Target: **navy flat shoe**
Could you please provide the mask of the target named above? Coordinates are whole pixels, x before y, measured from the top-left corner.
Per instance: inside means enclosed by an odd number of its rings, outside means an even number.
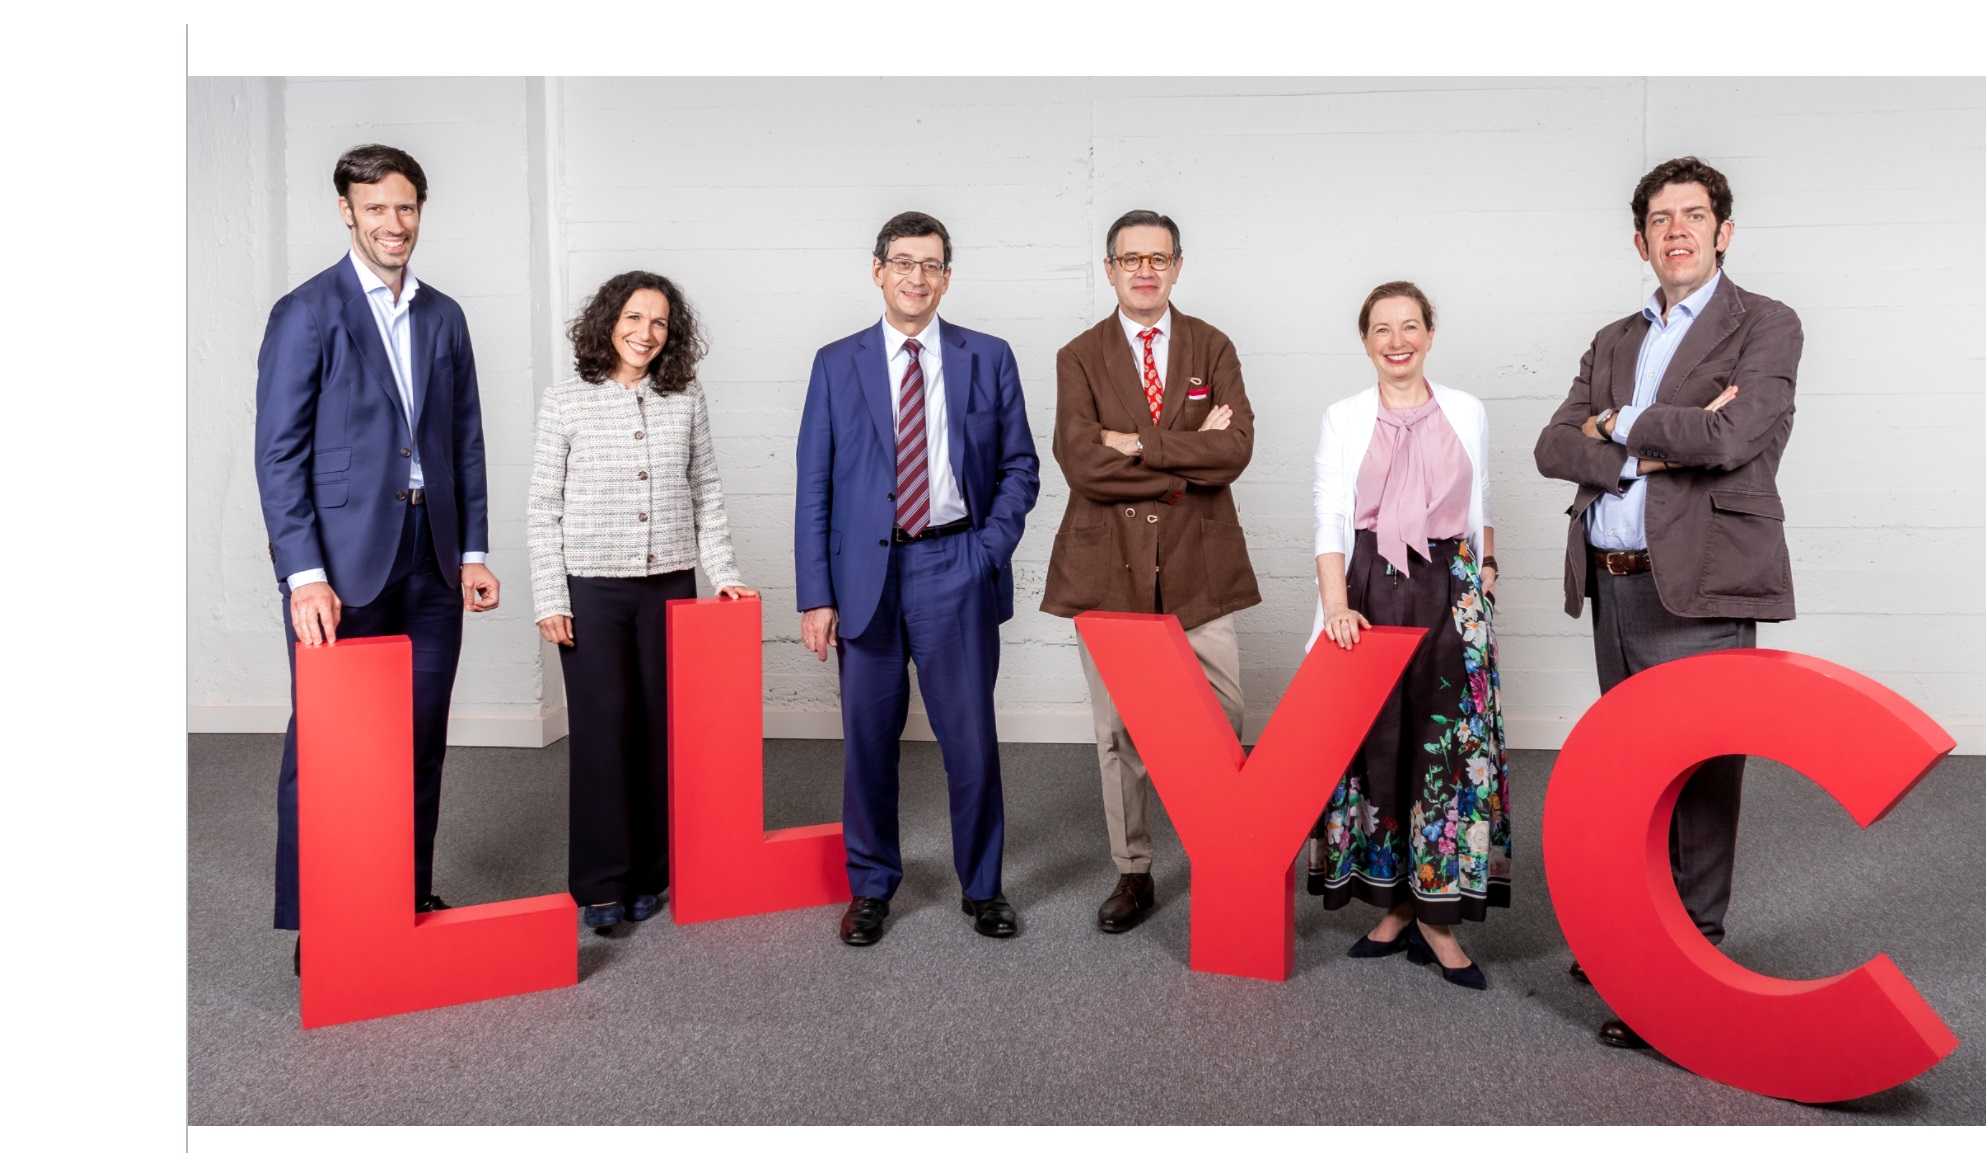
[[[626,904],[625,919],[630,922],[641,922],[654,916],[662,906],[659,894],[640,894]]]
[[[585,926],[599,930],[607,929],[624,921],[623,907],[617,902],[611,904],[582,906],[582,922]]]
[[[1347,951],[1347,956],[1354,958],[1375,958],[1393,955],[1409,948],[1409,944],[1404,933],[1389,941],[1382,942],[1373,940],[1368,936],[1363,936],[1353,943]]]

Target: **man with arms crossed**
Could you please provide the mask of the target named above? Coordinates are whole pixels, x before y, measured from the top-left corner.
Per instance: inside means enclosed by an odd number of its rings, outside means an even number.
[[[1124,213],[1107,231],[1105,269],[1119,308],[1061,349],[1057,359],[1058,393],[1053,450],[1072,490],[1051,556],[1042,609],[1069,618],[1089,609],[1176,615],[1238,738],[1244,715],[1233,612],[1261,602],[1230,488],[1252,458],[1253,421],[1235,349],[1219,329],[1168,307],[1184,259],[1175,222],[1153,211]],[[1116,933],[1135,927],[1155,904],[1146,769],[1086,647],[1078,636],[1100,761],[1107,830],[1119,880],[1097,912],[1098,928]]]
[[[416,160],[400,149],[370,144],[346,151],[333,169],[339,209],[352,240],[349,254],[278,301],[271,313],[258,361],[255,452],[258,486],[284,613],[292,677],[292,710],[279,775],[275,926],[298,929],[294,646],[357,637],[407,634],[412,641],[415,823],[413,895],[416,913],[449,907],[432,892],[432,860],[450,699],[460,648],[463,611],[484,612],[498,606],[499,582],[484,564],[488,542],[483,439],[473,357],[462,308],[408,271],[427,194],[427,179]]]
[[[1540,435],[1534,455],[1541,474],[1580,485],[1570,515],[1565,585],[1567,615],[1578,617],[1583,599],[1593,599],[1596,661],[1602,692],[1652,665],[1704,652],[1755,646],[1756,622],[1793,619],[1794,599],[1776,471],[1793,427],[1795,382],[1803,338],[1799,319],[1786,304],[1743,290],[1720,272],[1733,231],[1731,191],[1723,174],[1692,156],[1661,163],[1640,180],[1631,199],[1637,254],[1652,266],[1659,286],[1641,310],[1599,330],[1566,399]],[[1708,941],[1721,943],[1732,878],[1744,756],[1715,757],[1700,767],[1678,797],[1669,840],[1671,868],[1683,905]],[[1600,1039],[1617,1047],[1646,1047],[1640,1037],[1616,1018],[1602,1025]],[[1586,979],[1575,960],[1571,975]]]
[[[822,660],[837,652],[845,746],[843,827],[852,900],[840,923],[841,940],[860,947],[879,940],[903,871],[898,836],[898,766],[909,697],[908,662],[914,662],[948,780],[954,863],[962,887],[962,906],[981,935],[1006,938],[1018,932],[1017,914],[1000,889],[1004,820],[993,698],[999,655],[999,625],[1012,616],[1012,558],[1040,484],[1014,356],[1005,341],[938,319],[938,305],[949,285],[952,246],[943,224],[924,213],[905,211],[884,224],[873,249],[872,281],[883,293],[882,321],[820,349],[813,364],[799,433],[795,531],[796,594],[805,645]]]

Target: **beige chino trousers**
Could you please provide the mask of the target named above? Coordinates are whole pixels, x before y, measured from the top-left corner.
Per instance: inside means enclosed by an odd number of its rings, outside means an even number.
[[[1113,859],[1120,873],[1150,873],[1152,857],[1152,845],[1147,814],[1147,770],[1130,737],[1089,652],[1078,634],[1078,646],[1088,687],[1098,751],[1107,828]],[[1243,702],[1239,674],[1238,644],[1234,620],[1232,614],[1184,631],[1238,739],[1243,722]]]

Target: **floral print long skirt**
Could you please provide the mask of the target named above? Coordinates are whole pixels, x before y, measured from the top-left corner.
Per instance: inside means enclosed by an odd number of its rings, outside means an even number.
[[[1348,569],[1349,604],[1373,625],[1423,626],[1428,632],[1333,793],[1312,834],[1308,889],[1332,910],[1357,898],[1387,910],[1412,901],[1417,920],[1441,926],[1484,919],[1489,908],[1510,906],[1510,836],[1507,778],[1491,607],[1483,594],[1477,564],[1465,539],[1430,542],[1429,562],[1410,552],[1408,571],[1399,572],[1377,554],[1375,534],[1359,530]]]

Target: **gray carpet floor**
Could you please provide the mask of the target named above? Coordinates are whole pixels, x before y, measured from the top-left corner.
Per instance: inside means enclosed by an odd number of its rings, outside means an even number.
[[[191,1124],[899,1123],[1778,1124],[1986,1122],[1986,844],[1986,757],[1949,760],[1875,828],[1860,831],[1821,790],[1779,765],[1752,762],[1726,951],[1741,963],[1782,977],[1824,977],[1886,950],[1962,1039],[1960,1050],[1914,1082],[1860,1101],[1819,1108],[1757,1097],[1698,1078],[1652,1053],[1609,1050],[1593,1040],[1605,1006],[1563,972],[1569,958],[1548,902],[1536,845],[1551,753],[1513,755],[1517,850],[1514,906],[1462,931],[1465,946],[1490,975],[1486,994],[1455,988],[1399,957],[1355,962],[1343,952],[1377,917],[1363,906],[1328,914],[1298,890],[1296,974],[1279,984],[1188,971],[1188,866],[1169,823],[1157,826],[1159,908],[1136,932],[1110,937],[1093,928],[1094,908],[1112,886],[1093,752],[1088,746],[1003,745],[1007,804],[1006,890],[1024,918],[1021,936],[1002,942],[977,937],[958,907],[936,746],[908,744],[903,762],[905,879],[883,942],[865,950],[839,944],[836,907],[677,927],[666,915],[603,938],[580,930],[580,983],[570,988],[304,1032],[286,935],[267,928],[278,737],[190,737],[188,1120]],[[437,857],[436,891],[457,905],[562,891],[565,865],[565,745],[538,750],[451,749]],[[767,741],[768,821],[775,827],[839,819],[839,743]]]

